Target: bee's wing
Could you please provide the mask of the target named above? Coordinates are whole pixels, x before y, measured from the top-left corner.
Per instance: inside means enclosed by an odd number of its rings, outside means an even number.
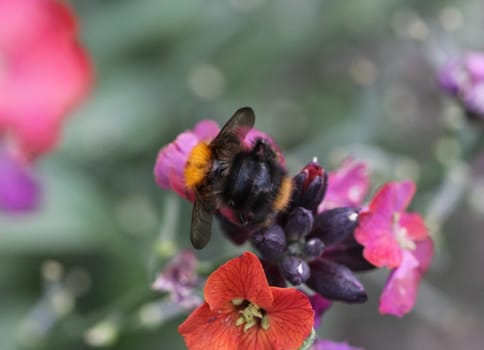
[[[200,200],[196,199],[193,206],[192,215],[190,235],[190,239],[192,244],[195,249],[201,249],[206,246],[209,241],[211,236],[212,224],[212,213],[208,212],[203,206]]]
[[[239,109],[238,109],[222,128],[218,135],[212,140],[211,145],[212,149],[216,152],[219,159],[228,158],[239,151],[241,143],[249,131],[253,128],[255,121],[255,115],[251,107],[244,107]]]

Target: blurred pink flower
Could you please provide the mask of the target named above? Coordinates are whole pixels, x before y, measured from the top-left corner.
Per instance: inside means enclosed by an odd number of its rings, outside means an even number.
[[[56,144],[62,119],[66,117],[68,112],[86,93],[91,80],[91,69],[88,57],[77,41],[77,27],[74,15],[64,2],[53,0],[0,0],[0,135],[8,134],[17,147],[30,158],[47,152]]]
[[[321,340],[316,340],[311,349],[312,350],[363,350],[363,348],[357,348],[349,345],[348,343],[344,342],[333,342],[328,340],[324,340],[320,339]]]
[[[212,120],[202,120],[196,124],[193,130],[188,130],[178,135],[175,140],[162,148],[158,154],[154,169],[155,180],[159,187],[172,190],[182,197],[190,201],[194,201],[194,193],[185,187],[184,170],[190,153],[195,146],[201,142],[210,143],[217,135],[220,129],[217,123]],[[256,129],[251,129],[248,133],[243,141],[242,147],[249,149],[252,147],[254,140],[258,138],[263,138],[267,140],[275,150],[280,162],[284,167],[285,161],[279,148],[267,134]]]
[[[421,275],[428,269],[433,252],[432,243],[422,217],[416,213],[409,213],[405,211],[415,193],[415,184],[411,181],[390,182],[379,190],[367,208],[360,212],[355,237],[358,242],[364,246],[363,256],[372,264],[379,267],[386,266],[393,270],[385,288],[380,303],[380,312],[402,316],[412,309],[415,302],[416,292]]]
[[[439,81],[442,88],[449,94],[455,97],[463,106],[469,116],[476,118],[484,119],[484,53],[476,52],[470,52],[445,64],[439,71]]]
[[[168,292],[172,301],[188,309],[196,307],[202,303],[202,299],[195,294],[195,288],[201,284],[201,280],[198,275],[196,270],[198,266],[198,260],[191,250],[183,250],[176,254],[174,258],[170,261],[159,275],[153,284],[153,289],[163,292]]]
[[[74,15],[64,2],[53,0],[0,0],[0,144],[2,156],[2,174],[0,180],[0,209],[17,210],[32,209],[38,199],[38,190],[32,176],[29,162],[53,148],[57,142],[62,120],[66,114],[86,93],[91,81],[91,69],[88,57],[77,41],[77,29]]]
[[[0,144],[0,211],[10,212],[25,211],[33,209],[37,203],[39,195],[39,187],[29,167],[24,165],[21,159],[15,158],[15,155]]]
[[[359,162],[349,159],[344,162],[340,168],[335,171],[329,173],[329,177],[327,190],[324,199],[318,207],[318,212],[320,212],[339,207],[360,207],[368,191],[369,185],[368,170],[366,164],[362,162]]]

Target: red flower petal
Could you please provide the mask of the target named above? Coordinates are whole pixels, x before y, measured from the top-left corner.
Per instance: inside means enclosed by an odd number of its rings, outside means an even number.
[[[244,299],[256,304],[260,307],[267,310],[271,307],[273,300],[272,292],[269,286],[262,266],[257,256],[250,252],[245,252],[243,255],[231,260],[220,267],[208,277],[204,291],[204,296],[206,301],[212,310],[218,309],[234,299]]]
[[[414,241],[422,240],[428,236],[428,231],[426,227],[423,219],[420,214],[416,213],[403,213],[400,218],[399,223],[401,227],[406,229],[407,233],[406,234],[408,238]]]
[[[193,350],[207,350],[212,349],[239,350],[240,337],[242,333],[242,326],[236,327],[235,324],[237,316],[234,309],[229,306],[221,310],[211,310],[208,304],[204,304],[191,313],[190,315],[178,328],[179,333],[183,336],[188,349]]]
[[[241,341],[239,349],[256,350],[267,350],[298,349],[306,338],[310,335],[313,326],[314,316],[314,312],[306,295],[301,292],[291,288],[283,288],[271,287],[274,298],[273,306],[266,310],[269,322],[269,328],[266,330],[254,327],[254,331],[250,331],[241,335]]]

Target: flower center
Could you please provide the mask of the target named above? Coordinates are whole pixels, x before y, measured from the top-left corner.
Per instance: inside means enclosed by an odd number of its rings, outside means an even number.
[[[402,249],[415,250],[416,246],[415,242],[411,240],[408,236],[408,233],[406,228],[405,227],[401,227],[399,223],[400,219],[400,213],[394,213],[393,216],[393,231],[395,234],[396,239],[398,243]]]
[[[261,328],[266,331],[269,327],[269,321],[265,311],[256,304],[248,301],[244,299],[233,299],[232,303],[237,309],[240,315],[240,316],[236,321],[236,327],[244,325],[243,330],[245,334],[248,330],[259,323]]]

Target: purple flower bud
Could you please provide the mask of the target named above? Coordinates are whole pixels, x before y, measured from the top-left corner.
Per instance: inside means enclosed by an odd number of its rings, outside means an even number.
[[[313,259],[318,257],[323,253],[325,245],[324,244],[319,238],[311,238],[304,244],[303,249],[303,253],[305,257],[312,260]]]
[[[310,273],[310,269],[307,263],[302,259],[298,257],[294,256],[286,256],[282,262],[281,266],[282,272],[285,277],[291,284],[296,285],[303,283],[308,280]]]
[[[367,296],[364,287],[350,269],[342,265],[326,259],[321,258],[309,264],[310,266],[310,276],[306,283],[309,287],[326,298],[333,300],[338,300],[350,303],[359,303],[366,302]]]
[[[323,168],[318,164],[314,162],[311,162],[303,168],[299,174],[294,177],[294,190],[292,199],[293,207],[300,206],[313,211],[316,212],[318,206],[324,197],[327,187],[327,175]]]
[[[251,238],[251,242],[255,247],[261,254],[263,258],[272,261],[276,261],[280,259],[284,254],[286,247],[286,241],[285,234],[281,226],[275,224],[265,228],[263,228],[254,232]]]
[[[354,241],[353,235],[357,225],[358,213],[358,209],[348,207],[346,208],[337,208],[325,211],[315,217],[315,221],[310,236],[320,238],[327,246],[337,244],[343,242]]]
[[[363,247],[354,240],[350,242],[344,244],[340,244],[335,246],[331,246],[324,250],[323,258],[328,259],[340,264],[344,265],[349,268],[353,271],[365,271],[370,270],[376,267],[366,260],[363,256]]]
[[[305,236],[311,231],[313,224],[314,219],[311,211],[301,207],[297,207],[291,211],[288,215],[287,220],[285,227],[286,238],[290,241],[296,241]]]

